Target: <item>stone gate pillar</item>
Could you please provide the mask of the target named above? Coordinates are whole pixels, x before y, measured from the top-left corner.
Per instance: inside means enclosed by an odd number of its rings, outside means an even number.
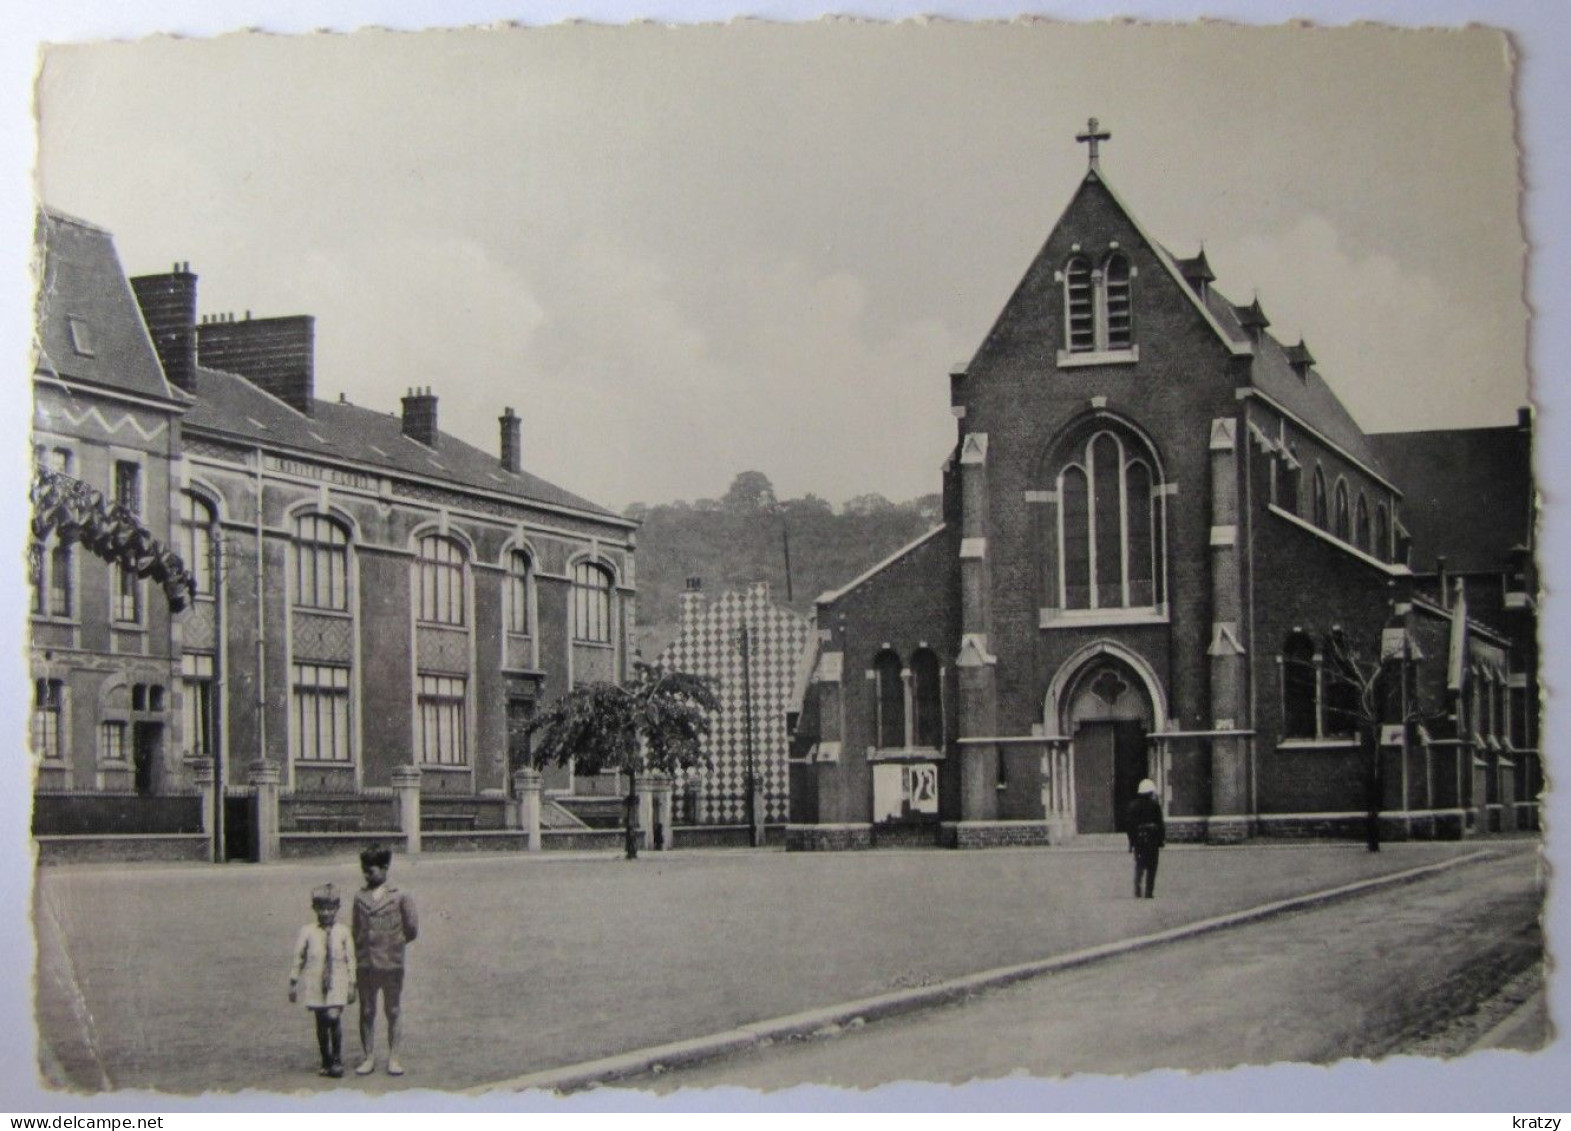
[[[654,774],[639,774],[633,779],[637,796],[637,825],[636,834],[638,847],[643,851],[653,848],[654,796],[659,781]]]
[[[396,807],[400,831],[404,834],[406,855],[417,855],[422,851],[420,801],[421,768],[415,765],[396,767],[391,775],[396,798]]]
[[[256,812],[256,859],[260,864],[278,859],[280,853],[278,793],[282,773],[277,765],[266,761],[256,761],[249,766],[247,780],[254,793]]]
[[[543,781],[541,773],[533,768],[524,767],[513,772],[513,781],[517,814],[517,826],[526,834],[528,851],[537,852],[542,849],[541,828],[541,797]]]

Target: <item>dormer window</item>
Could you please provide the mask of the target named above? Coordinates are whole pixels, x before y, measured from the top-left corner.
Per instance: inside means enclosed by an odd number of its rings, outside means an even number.
[[[1127,256],[1115,248],[1102,262],[1100,268],[1094,268],[1090,259],[1077,251],[1068,261],[1059,276],[1064,286],[1065,320],[1064,348],[1058,354],[1059,365],[1067,366],[1138,360],[1133,338],[1132,282],[1135,272]]]

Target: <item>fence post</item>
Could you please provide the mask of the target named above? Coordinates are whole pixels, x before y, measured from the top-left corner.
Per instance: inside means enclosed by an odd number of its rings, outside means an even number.
[[[256,813],[256,857],[259,864],[277,859],[280,851],[278,790],[282,772],[277,765],[266,761],[258,761],[249,764],[247,780],[254,792]]]
[[[397,812],[400,832],[404,833],[406,854],[412,856],[421,853],[421,807],[420,800],[421,768],[415,765],[394,768],[392,775],[392,783],[397,799]]]
[[[528,852],[539,852],[542,847],[540,818],[541,812],[542,774],[533,768],[524,767],[514,771],[513,782],[518,810],[518,825],[527,835]]]
[[[653,775],[637,774],[634,780],[637,795],[638,835],[638,846],[642,849],[653,849],[654,799],[654,792],[657,786],[657,780]]]
[[[216,778],[214,762],[211,757],[200,757],[191,760],[190,764],[200,800],[201,831],[211,838],[215,831],[214,809]]]

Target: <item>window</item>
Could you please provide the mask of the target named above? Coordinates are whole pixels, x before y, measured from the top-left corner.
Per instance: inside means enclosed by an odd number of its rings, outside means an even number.
[[[1328,515],[1327,496],[1325,480],[1322,469],[1317,465],[1314,475],[1312,485],[1312,518],[1314,525],[1322,529],[1328,529]]]
[[[1380,560],[1384,561],[1388,559],[1390,554],[1390,532],[1388,511],[1384,504],[1378,504],[1376,508],[1374,528],[1374,553]]]
[[[884,650],[875,657],[874,664],[876,746],[880,748],[900,749],[906,746],[905,719],[905,692],[900,658],[892,651]]]
[[[1335,491],[1335,521],[1334,532],[1335,536],[1345,542],[1351,541],[1351,527],[1349,507],[1349,495],[1345,482],[1338,480]]]
[[[349,668],[314,664],[294,664],[293,669],[293,709],[291,715],[291,745],[297,761],[345,763],[351,761]]]
[[[210,757],[214,752],[214,657],[208,654],[188,653],[182,656],[182,729],[187,753],[192,756]]]
[[[584,642],[607,643],[611,642],[611,578],[604,570],[590,563],[585,562],[575,565],[572,577],[573,635],[576,640]]]
[[[465,560],[462,548],[452,540],[437,536],[427,536],[419,541],[417,558],[418,588],[417,618],[422,621],[439,624],[465,625]]]
[[[467,766],[467,748],[465,719],[466,693],[466,680],[462,678],[421,675],[419,679],[416,749],[419,762],[430,765]]]
[[[1283,704],[1283,738],[1311,739],[1318,736],[1318,694],[1319,672],[1313,643],[1309,636],[1301,632],[1294,632],[1285,642],[1281,658],[1281,673]]]
[[[35,695],[32,719],[32,743],[35,756],[45,760],[60,760],[63,756],[63,727],[64,681],[56,679],[37,679],[35,683]]]
[[[531,630],[530,603],[530,558],[525,552],[513,551],[509,557],[507,627],[510,632],[527,635]]]
[[[1077,255],[1069,261],[1065,271],[1065,293],[1068,349],[1072,352],[1090,352],[1096,349],[1096,334],[1092,269],[1089,261]]]
[[[69,617],[73,614],[73,560],[72,547],[59,541],[55,535],[47,549],[39,548],[34,550],[31,562],[33,595],[32,612],[38,616]]]
[[[126,723],[122,721],[108,721],[100,724],[98,756],[101,762],[126,762]]]
[[[58,447],[51,449],[44,445],[34,445],[35,463],[39,466],[58,473],[67,475],[71,473],[73,461],[72,452],[68,449]]]
[[[295,524],[296,585],[295,602],[298,607],[328,610],[346,610],[348,606],[348,534],[342,526],[327,517],[313,514],[299,517]],[[422,619],[432,619],[425,616],[422,605]]]
[[[943,745],[943,725],[941,691],[941,668],[936,654],[931,649],[921,648],[912,654],[911,662],[914,729],[914,746],[937,749]]]
[[[1324,714],[1323,727],[1325,735],[1344,738],[1356,735],[1361,716],[1363,686],[1357,669],[1346,657],[1346,646],[1339,633],[1333,633],[1326,642],[1326,650],[1330,658],[1323,666],[1322,675],[1324,682]]]
[[[1154,608],[1162,602],[1160,558],[1162,542],[1161,519],[1154,462],[1148,460],[1132,437],[1109,429],[1095,432],[1083,445],[1072,448],[1056,479],[1060,503],[1056,553],[1060,564],[1058,606],[1064,610]]]
[[[117,461],[114,470],[114,484],[115,502],[135,514],[141,511],[140,465],[130,461]]]
[[[1354,543],[1357,548],[1366,552],[1370,552],[1371,546],[1370,541],[1371,535],[1370,516],[1366,498],[1361,492],[1358,498],[1355,512]]]
[[[134,572],[120,565],[115,565],[114,570],[116,580],[113,595],[113,613],[115,621],[130,624],[140,624],[142,620],[142,586]]]
[[[214,509],[210,503],[196,495],[188,493],[184,495],[182,523],[183,544],[181,548],[186,567],[197,581],[196,598],[211,599],[216,595],[216,571],[214,530],[216,522]]]
[[[1074,255],[1063,270],[1067,352],[1071,354],[1130,350],[1133,346],[1132,267],[1124,253],[1114,251],[1104,261],[1100,271],[1093,271],[1090,261],[1083,255]]]

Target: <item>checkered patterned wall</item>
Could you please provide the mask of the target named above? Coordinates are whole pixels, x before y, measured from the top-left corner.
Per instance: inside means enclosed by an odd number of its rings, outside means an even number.
[[[685,594],[679,638],[660,655],[661,665],[715,678],[721,706],[706,744],[710,765],[690,775],[700,791],[703,821],[709,824],[734,824],[746,821],[747,759],[741,630],[744,624],[750,632],[749,667],[751,689],[754,763],[763,784],[765,822],[786,821],[788,804],[786,716],[798,667],[814,633],[811,619],[773,604],[767,582],[758,582],[745,592],[728,592],[707,605],[702,593]],[[687,781],[677,782],[678,798],[694,787]]]

